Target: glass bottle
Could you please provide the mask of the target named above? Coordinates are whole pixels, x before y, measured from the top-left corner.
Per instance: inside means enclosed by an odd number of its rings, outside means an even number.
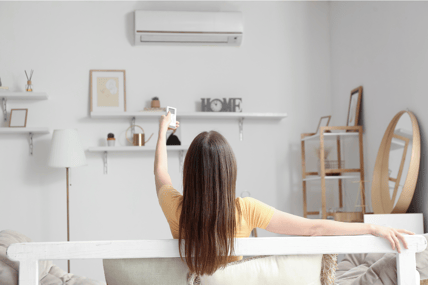
[[[27,84],[25,88],[27,92],[31,92],[33,91],[33,87],[32,82],[33,81],[29,80],[28,79]]]

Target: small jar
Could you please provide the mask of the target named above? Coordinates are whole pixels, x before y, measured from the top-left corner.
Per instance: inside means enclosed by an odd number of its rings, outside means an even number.
[[[110,146],[115,146],[115,140],[114,135],[113,133],[109,133],[107,139],[107,145]]]

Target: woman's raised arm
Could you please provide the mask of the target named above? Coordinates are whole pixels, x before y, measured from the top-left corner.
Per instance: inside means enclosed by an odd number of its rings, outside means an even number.
[[[159,189],[164,185],[172,185],[171,179],[168,173],[167,157],[166,140],[166,133],[169,128],[168,128],[171,118],[171,114],[168,112],[168,116],[162,115],[159,122],[159,128],[158,139],[156,147],[154,167],[154,171],[156,187],[156,193],[158,194]],[[176,128],[180,127],[179,126],[179,122],[177,120],[176,124]]]
[[[399,240],[401,240],[405,248],[407,248],[407,244],[402,234],[415,234],[411,232],[403,229],[396,229],[388,227],[362,223],[350,223],[321,219],[309,219],[283,212],[276,209],[269,224],[266,228],[268,231],[280,234],[291,235],[316,236],[341,235],[352,235],[371,234],[375,236],[383,237],[389,241],[393,249],[397,248],[399,253],[401,250]]]

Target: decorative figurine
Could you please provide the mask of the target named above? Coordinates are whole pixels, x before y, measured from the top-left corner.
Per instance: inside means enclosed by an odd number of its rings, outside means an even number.
[[[107,145],[110,146],[115,146],[115,140],[114,135],[113,133],[109,133],[107,139]]]
[[[201,98],[201,111],[204,112],[242,112],[242,98],[225,98],[221,99],[217,98]]]
[[[151,103],[151,107],[147,107],[142,111],[147,112],[147,111],[151,112],[163,112],[167,109],[165,108],[161,108],[160,106],[160,102],[158,97],[153,97]]]
[[[27,79],[26,91],[28,92],[32,92],[33,90],[32,81],[33,71],[32,69],[29,77],[27,73],[25,69],[25,72]]]

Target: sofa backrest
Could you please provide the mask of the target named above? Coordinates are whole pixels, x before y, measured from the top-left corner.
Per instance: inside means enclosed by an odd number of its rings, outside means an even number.
[[[186,264],[182,262],[180,258],[137,258],[133,259],[104,259],[103,263],[106,281],[110,285],[149,285],[158,284],[181,285],[187,285],[187,272],[188,272]]]
[[[205,284],[240,285],[279,284],[295,284],[328,285],[334,284],[334,276],[336,267],[337,255],[298,255],[276,256],[261,256],[245,259],[230,263],[224,268],[219,270],[210,276],[199,276],[188,274],[187,266],[182,262],[180,258],[118,259],[105,259],[103,262],[106,280],[108,285],[119,285],[123,284],[132,285],[160,284],[187,285]]]

